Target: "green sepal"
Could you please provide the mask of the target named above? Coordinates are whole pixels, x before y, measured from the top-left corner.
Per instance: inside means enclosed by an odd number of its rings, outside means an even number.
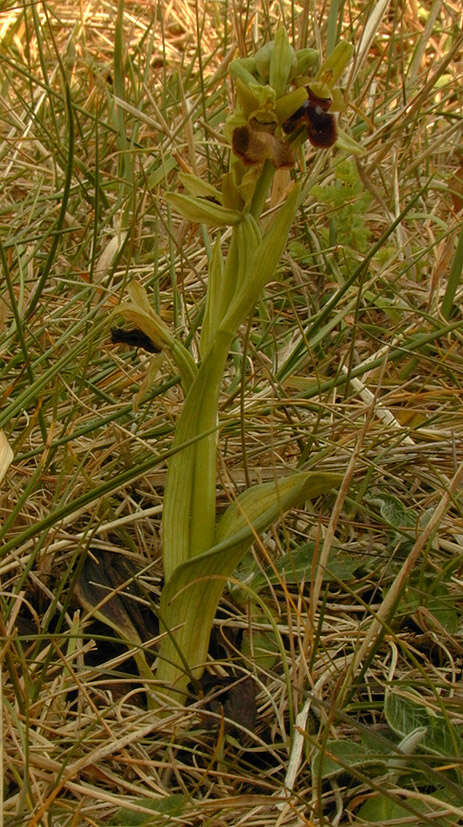
[[[329,107],[329,112],[332,113],[340,112],[344,112],[346,108],[346,104],[343,93],[339,87],[331,89],[330,95],[331,99],[331,103]]]
[[[366,151],[362,145],[357,142],[344,131],[338,127],[337,132],[337,137],[336,144],[337,148],[342,149],[344,152],[355,155],[364,155]]]
[[[316,81],[327,86],[330,91],[334,85],[340,78],[352,56],[353,50],[353,46],[345,41],[339,41],[338,43],[327,59],[324,61],[316,75]],[[318,95],[314,85],[313,92]],[[320,95],[323,97],[328,95]]]
[[[236,85],[238,108],[243,114],[245,118],[245,122],[251,118],[263,120],[268,120],[270,115],[274,112],[276,97],[274,89],[268,85],[263,86],[258,84],[254,81],[252,84],[246,85],[238,78]]]
[[[248,82],[244,82],[241,77],[237,77],[235,81],[235,85],[237,100],[237,107],[232,113],[230,117],[232,118],[238,113],[243,119],[245,124],[251,112],[254,111],[258,104],[257,98],[253,91],[256,84],[255,78]],[[228,124],[229,117],[227,121]]]
[[[235,109],[227,118],[225,122],[223,130],[225,138],[231,145],[232,141],[233,135],[234,130],[240,127],[247,125],[248,121],[245,115],[241,109]]]
[[[306,102],[308,97],[306,89],[303,87],[299,87],[288,94],[281,97],[276,101],[275,110],[279,123],[282,124],[286,121]]]

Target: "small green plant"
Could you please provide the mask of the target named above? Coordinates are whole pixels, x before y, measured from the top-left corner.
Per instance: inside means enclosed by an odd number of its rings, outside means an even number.
[[[340,777],[349,778],[352,797],[355,801],[356,781],[359,790],[373,778],[376,782],[375,792],[367,796],[356,812],[358,823],[381,824],[394,819],[400,824],[404,818],[411,822],[411,816],[428,818],[445,827],[461,824],[461,782],[459,762],[463,746],[461,725],[452,723],[450,711],[446,712],[444,700],[418,693],[416,687],[403,685],[397,690],[386,690],[384,708],[385,719],[389,728],[384,735],[359,726],[357,740],[341,738],[326,740],[322,752],[317,749],[312,759],[312,777],[325,784],[336,784]],[[356,802],[363,800],[361,794]],[[440,768],[439,773],[432,765]]]
[[[167,193],[168,204],[190,220],[220,229],[210,255],[207,295],[200,341],[200,361],[198,365],[153,309],[143,288],[133,282],[129,287],[130,301],[120,306],[117,311],[150,338],[154,346],[168,351],[179,372],[186,401],[176,427],[173,453],[169,460],[162,522],[164,585],[159,614],[162,637],[155,675],[169,697],[182,701],[189,683],[200,678],[205,666],[213,620],[224,586],[257,535],[270,526],[285,510],[331,489],[339,483],[339,474],[298,471],[275,482],[251,487],[233,501],[220,519],[216,520],[216,465],[218,398],[229,351],[240,325],[247,319],[266,284],[274,275],[300,201],[300,187],[287,176],[286,196],[281,203],[269,204],[277,210],[271,219],[262,219],[276,171],[293,167],[298,145],[308,136],[296,113],[303,112],[307,97],[307,83],[324,106],[318,114],[332,132],[333,116],[326,111],[330,101],[339,102],[339,93],[334,87],[352,52],[347,44],[340,43],[323,66],[318,69],[318,54],[312,50],[294,51],[283,28],[279,30],[273,42],[268,43],[252,58],[235,60],[230,67],[236,90],[237,105],[226,122],[226,134],[232,145],[230,166],[219,190],[193,175],[181,175],[185,193]],[[227,254],[223,256],[223,229],[232,227]],[[141,672],[146,677],[146,664],[142,659]]]
[[[350,249],[353,254],[365,253],[368,247],[371,233],[365,219],[371,199],[370,193],[365,190],[353,161],[346,159],[337,164],[334,172],[335,180],[332,185],[317,185],[311,188],[311,193],[320,203],[325,205],[330,211],[330,239],[325,239],[336,243],[336,239],[342,239],[343,249]]]

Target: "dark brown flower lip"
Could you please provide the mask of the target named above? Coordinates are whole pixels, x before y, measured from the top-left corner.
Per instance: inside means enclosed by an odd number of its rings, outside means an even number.
[[[247,166],[259,164],[263,164],[266,160],[270,160],[276,168],[288,167],[292,167],[294,163],[294,157],[291,148],[286,140],[276,137],[270,133],[262,130],[257,130],[245,125],[234,130],[232,139],[233,153]]]
[[[299,133],[301,129],[305,129],[309,140],[316,148],[327,148],[333,146],[336,141],[337,135],[337,125],[335,116],[327,111],[332,103],[330,98],[320,98],[313,93],[309,86],[307,87],[308,97],[307,101],[283,124],[283,129],[285,133],[292,135]]]

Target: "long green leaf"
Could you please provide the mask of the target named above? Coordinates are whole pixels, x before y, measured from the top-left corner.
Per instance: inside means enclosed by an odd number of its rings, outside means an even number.
[[[217,403],[220,383],[231,340],[231,334],[217,334],[215,346],[208,353],[197,374],[186,399],[183,410],[177,425],[174,447],[178,451],[170,458],[165,491],[163,521],[163,557],[165,578],[169,580],[177,567],[193,556],[206,550],[214,544],[215,530],[216,439]],[[196,443],[184,448],[185,442],[204,434]]]
[[[239,211],[229,209],[220,205],[203,198],[195,198],[191,196],[171,192],[167,192],[165,197],[168,202],[173,206],[175,210],[191,221],[219,227],[224,226],[232,226],[238,224],[242,217]]]
[[[207,551],[179,566],[164,587],[161,598],[160,618],[168,633],[161,643],[159,664],[156,675],[168,688],[168,692],[175,696],[184,691],[192,677],[197,679],[201,676],[207,656],[210,633],[217,606],[226,581],[250,547],[256,534],[265,530],[286,510],[331,489],[340,483],[341,477],[336,474],[311,472],[298,472],[281,480],[278,484],[268,483],[253,487],[242,494],[229,508],[219,523],[217,530],[218,543]],[[183,663],[189,664],[190,673],[184,668]]]

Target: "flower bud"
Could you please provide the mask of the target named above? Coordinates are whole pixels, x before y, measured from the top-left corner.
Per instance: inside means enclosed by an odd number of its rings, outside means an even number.
[[[296,62],[290,77],[291,80],[299,78],[308,74],[312,74],[319,68],[320,58],[318,50],[307,48],[296,50]]]
[[[289,42],[286,30],[282,27],[277,31],[270,60],[269,73],[269,81],[270,85],[275,91],[277,98],[285,94],[290,76],[296,65],[296,54]]]
[[[270,66],[270,62],[274,46],[274,41],[269,41],[256,52],[255,57],[255,61],[257,72],[264,83],[268,83],[269,79]]]
[[[235,83],[239,78],[244,84],[255,83],[256,79],[255,75],[256,71],[256,62],[255,58],[252,57],[248,58],[243,58],[235,59],[230,65],[230,73]]]
[[[351,45],[345,41],[340,41],[319,69],[315,80],[327,86],[329,91],[341,76],[345,69],[352,55],[353,49]],[[326,98],[327,94],[322,94],[322,90],[317,91],[313,82],[310,83],[311,87],[317,96]]]

